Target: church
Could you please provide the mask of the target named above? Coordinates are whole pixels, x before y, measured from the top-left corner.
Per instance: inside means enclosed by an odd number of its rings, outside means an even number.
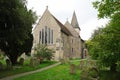
[[[34,47],[38,44],[46,44],[48,48],[53,49],[55,51],[54,56],[54,60],[59,61],[61,59],[66,59],[77,58],[81,58],[83,47],[84,49],[84,41],[81,39],[80,34],[80,29],[77,19],[75,12],[73,14],[71,23],[68,21],[65,22],[65,24],[62,24],[55,16],[51,14],[47,7],[45,11],[39,20],[39,21],[33,31],[33,38],[34,36],[33,47]]]

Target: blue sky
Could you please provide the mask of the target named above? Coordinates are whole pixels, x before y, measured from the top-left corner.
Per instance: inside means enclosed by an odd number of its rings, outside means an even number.
[[[34,9],[32,10],[36,12],[38,16],[42,16],[42,15],[46,8],[47,5],[49,10],[60,22],[64,23],[63,24],[66,22],[67,18],[70,23],[71,21],[74,10],[76,13],[77,19],[79,23],[79,25],[81,29],[80,35],[83,40],[88,40],[91,36],[92,32],[93,34],[94,29],[98,29],[97,28],[102,26],[103,24],[103,26],[109,21],[106,19],[99,19],[98,21],[97,15],[98,11],[93,8],[92,3],[93,1],[97,1],[95,0],[26,0],[28,1],[27,5],[29,9]]]

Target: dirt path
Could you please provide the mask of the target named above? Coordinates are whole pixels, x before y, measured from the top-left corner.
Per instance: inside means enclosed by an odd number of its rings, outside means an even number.
[[[31,74],[43,71],[56,66],[60,64],[60,62],[55,64],[54,64],[47,67],[43,68],[33,71],[22,73],[11,76],[6,77],[1,79],[0,80],[12,80],[19,77]]]

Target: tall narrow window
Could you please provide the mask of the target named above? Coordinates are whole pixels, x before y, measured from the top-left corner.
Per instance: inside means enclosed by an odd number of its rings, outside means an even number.
[[[49,39],[48,43],[50,44],[50,36],[51,38],[50,33],[50,28],[48,29],[49,33],[49,37],[48,41]]]
[[[42,29],[42,45],[44,42],[44,29]]]
[[[47,44],[49,44],[49,29],[47,27]]]
[[[53,30],[51,30],[51,42],[53,45]]]
[[[53,30],[49,28],[46,26],[45,27],[45,28],[40,31],[39,36],[39,43],[44,44],[53,44]]]
[[[73,47],[72,49],[72,54],[73,52]]]
[[[39,33],[39,45],[41,42],[41,30]]]
[[[45,44],[47,44],[47,26],[45,26]]]

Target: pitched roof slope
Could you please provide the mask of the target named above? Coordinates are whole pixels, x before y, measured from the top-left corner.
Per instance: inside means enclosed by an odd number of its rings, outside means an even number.
[[[36,28],[37,26],[40,22],[44,15],[45,17],[47,13],[48,14],[52,17],[53,17],[53,18],[59,26],[61,29],[61,31],[68,35],[72,35],[70,31],[58,20],[49,12],[48,7],[47,7],[45,11],[39,21],[37,25],[36,24]]]
[[[74,37],[79,37],[79,35],[75,30],[71,24],[70,24],[67,20],[65,24],[64,24],[67,29],[71,32]]]
[[[56,21],[59,26],[61,27],[61,31],[62,31],[68,35],[72,35],[70,31],[59,21],[53,16],[53,17]]]
[[[72,17],[71,25],[75,28],[78,28],[80,31],[80,29],[77,19],[75,12],[75,10]]]

